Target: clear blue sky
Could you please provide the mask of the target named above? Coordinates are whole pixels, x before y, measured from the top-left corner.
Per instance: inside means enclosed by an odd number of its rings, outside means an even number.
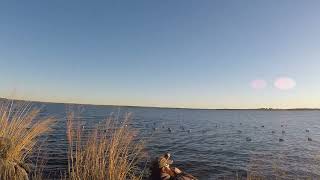
[[[102,1],[58,0],[0,1],[0,96],[5,97],[13,96],[17,98],[45,101],[103,104],[154,106],[206,108],[310,107],[320,107],[320,0],[270,0],[266,1],[212,0],[203,1],[185,0],[154,0]],[[295,87],[286,91],[275,88],[273,84],[278,77],[290,77],[297,83]],[[250,81],[262,78],[267,84],[266,88],[256,89],[250,88]]]

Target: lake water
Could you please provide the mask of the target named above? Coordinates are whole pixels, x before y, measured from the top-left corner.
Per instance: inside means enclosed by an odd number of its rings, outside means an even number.
[[[140,136],[148,137],[147,150],[150,157],[158,156],[165,152],[171,152],[175,166],[192,174],[200,179],[231,179],[236,176],[246,176],[246,171],[255,172],[272,180],[277,176],[281,176],[285,179],[302,179],[309,177],[320,180],[320,111],[274,111],[252,110],[202,110],[178,109],[100,106],[92,106],[86,105],[82,107],[81,120],[85,127],[89,127],[103,120],[113,112],[122,114],[128,112],[132,112],[131,125],[139,131]],[[47,143],[43,146],[47,153],[47,163],[45,172],[52,177],[59,177],[63,173],[67,166],[66,124],[65,113],[68,105],[62,104],[36,104],[43,106],[41,115],[52,115],[57,117],[58,121],[53,130],[48,136]],[[171,134],[167,128],[172,128]],[[279,143],[279,138],[285,140]],[[312,138],[312,141],[308,141],[308,137]],[[252,141],[246,141],[248,137]]]

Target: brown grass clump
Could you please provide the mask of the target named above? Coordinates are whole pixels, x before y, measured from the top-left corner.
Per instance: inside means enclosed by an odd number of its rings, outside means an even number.
[[[31,104],[26,104],[2,101],[0,104],[0,179],[6,180],[23,179],[29,179],[27,174],[28,168],[26,164],[26,158],[34,152],[37,142],[37,138],[42,135],[48,131],[50,126],[53,122],[53,118],[47,118],[34,121],[39,114],[39,109],[32,108]]]
[[[125,116],[122,123],[117,118],[111,117],[103,123],[98,125],[87,133],[79,123],[74,123],[75,116],[72,112],[68,114],[67,134],[69,145],[69,171],[68,178],[74,180],[86,179],[95,180],[99,180],[106,179],[111,180],[142,179],[143,171],[137,167],[138,165],[144,157],[143,142],[135,139],[135,132],[130,128],[127,125],[129,118],[129,113]],[[83,133],[86,133],[88,138],[84,138]]]

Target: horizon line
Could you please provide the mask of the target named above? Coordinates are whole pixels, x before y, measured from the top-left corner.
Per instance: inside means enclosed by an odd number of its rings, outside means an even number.
[[[59,104],[66,104],[79,105],[98,106],[108,106],[127,107],[146,108],[150,108],[169,109],[180,109],[199,110],[262,110],[266,111],[275,110],[320,110],[320,108],[275,108],[268,107],[252,108],[199,108],[193,107],[195,108],[189,107],[179,107],[159,106],[155,106],[131,105],[123,105],[117,104],[119,105],[107,104],[101,104],[85,103],[65,102],[44,101],[37,100],[23,99],[10,98],[0,97],[0,99],[16,101],[23,101],[39,103]]]

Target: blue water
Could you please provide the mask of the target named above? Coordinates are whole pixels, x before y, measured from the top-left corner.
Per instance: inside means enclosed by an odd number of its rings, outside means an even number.
[[[231,179],[237,176],[246,176],[247,170],[272,180],[277,176],[286,179],[302,179],[306,177],[312,177],[320,180],[320,111],[274,111],[252,110],[202,110],[180,109],[147,108],[133,107],[94,106],[81,105],[82,112],[80,120],[86,128],[102,121],[112,113],[119,114],[131,112],[132,116],[130,125],[139,131],[139,136],[147,139],[147,150],[150,158],[160,155],[165,152],[171,152],[174,165],[192,174],[200,179]],[[46,153],[47,164],[45,170],[46,174],[52,177],[59,177],[67,167],[66,125],[65,112],[69,105],[61,104],[36,104],[43,106],[41,115],[54,115],[58,120],[52,131],[47,137],[47,142],[42,145]],[[279,138],[283,138],[284,142],[279,142]],[[248,136],[252,141],[245,141]],[[168,132],[168,128],[172,128],[172,132]],[[308,141],[308,137],[312,138],[312,141]]]

